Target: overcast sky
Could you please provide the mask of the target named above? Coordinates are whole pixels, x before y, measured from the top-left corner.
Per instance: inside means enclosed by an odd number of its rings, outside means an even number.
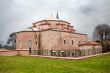
[[[110,24],[110,0],[0,0],[0,42],[6,42],[7,38],[9,34],[9,33],[16,32],[20,30],[22,30],[30,26],[32,26],[32,23],[48,18],[51,14],[52,13],[54,17],[56,14],[58,10],[59,14],[60,19],[65,20],[71,23],[71,25],[73,25],[77,31],[78,32],[88,34],[88,35],[90,39],[92,38],[92,34],[94,29],[96,25],[104,23],[109,24]]]

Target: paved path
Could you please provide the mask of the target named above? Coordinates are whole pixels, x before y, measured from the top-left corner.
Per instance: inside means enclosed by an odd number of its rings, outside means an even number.
[[[41,57],[46,58],[59,59],[66,59],[73,60],[77,60],[84,59],[92,57],[99,56],[107,54],[110,54],[110,51],[109,53],[105,53],[93,55],[85,56],[79,57],[73,58],[75,57],[60,57],[52,56],[48,56],[36,55],[31,55],[29,56],[36,57]]]

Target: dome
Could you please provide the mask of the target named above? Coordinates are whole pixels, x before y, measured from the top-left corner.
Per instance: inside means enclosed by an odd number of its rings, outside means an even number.
[[[39,31],[39,29],[38,28],[34,28],[30,27],[24,30],[22,31]]]

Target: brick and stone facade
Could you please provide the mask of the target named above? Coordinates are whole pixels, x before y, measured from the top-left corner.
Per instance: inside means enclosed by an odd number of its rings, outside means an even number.
[[[78,55],[82,56],[79,54],[78,54],[80,49],[81,49],[82,46],[80,45],[79,47],[79,44],[88,42],[88,38],[86,34],[76,33],[75,28],[74,30],[74,26],[71,26],[70,23],[62,20],[49,18],[49,19],[44,20],[33,23],[32,27],[29,28],[25,30],[17,32],[16,45],[16,50],[25,50],[29,51],[29,54],[43,55],[50,56],[80,56]],[[102,45],[99,45],[95,44],[100,47]],[[84,48],[83,49],[86,47],[84,46],[83,46]],[[89,47],[89,48],[93,49],[90,47]],[[92,46],[94,46],[93,44]]]

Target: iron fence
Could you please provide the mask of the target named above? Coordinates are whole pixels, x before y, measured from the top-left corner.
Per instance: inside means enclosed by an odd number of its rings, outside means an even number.
[[[76,49],[74,50],[31,50],[30,54],[33,55],[39,55],[48,56],[52,56],[65,57],[78,57],[85,56],[98,54],[102,53],[102,49]]]

